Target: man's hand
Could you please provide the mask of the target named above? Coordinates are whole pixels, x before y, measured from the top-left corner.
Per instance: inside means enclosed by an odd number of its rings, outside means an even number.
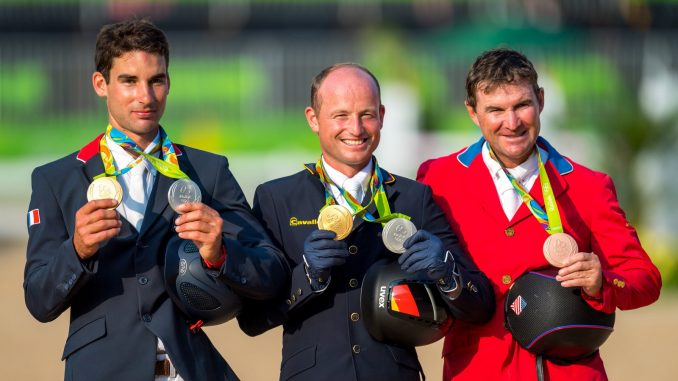
[[[82,260],[86,260],[95,254],[99,249],[101,243],[118,235],[121,227],[121,222],[119,214],[113,209],[117,205],[117,201],[112,199],[104,199],[89,201],[77,211],[75,217],[75,230],[73,240],[73,244],[77,254]]]
[[[590,297],[597,298],[601,296],[602,284],[603,279],[601,263],[597,255],[592,253],[580,252],[570,256],[565,266],[559,270],[556,279],[565,287],[581,287],[584,292]]]
[[[307,272],[310,277],[321,282],[325,282],[329,278],[332,267],[343,265],[349,255],[346,242],[333,239],[336,235],[334,231],[322,230],[314,230],[306,239],[304,243],[304,257],[307,267]]]
[[[444,249],[442,241],[436,236],[425,230],[420,230],[405,241],[403,245],[406,250],[397,261],[401,264],[401,269],[409,273],[413,273],[419,271],[424,271],[428,278],[435,281],[453,276],[454,266],[454,260],[446,261],[446,252]]]
[[[209,263],[217,263],[222,255],[222,234],[223,220],[217,211],[202,203],[187,203],[177,207],[176,211],[182,214],[175,220],[176,230],[180,238],[192,240],[198,249],[202,258]]]

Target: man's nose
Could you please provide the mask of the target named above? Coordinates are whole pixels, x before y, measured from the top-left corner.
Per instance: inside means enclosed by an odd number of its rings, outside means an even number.
[[[152,86],[149,84],[139,84],[139,86],[137,90],[137,97],[140,102],[146,104],[152,103],[155,97],[154,95]]]
[[[522,124],[521,120],[519,116],[515,111],[511,110],[507,112],[505,122],[506,127],[513,130],[517,128]]]
[[[364,130],[363,123],[360,117],[361,116],[355,116],[350,119],[350,120],[347,126],[348,131],[354,135],[358,135],[362,134],[363,130]]]

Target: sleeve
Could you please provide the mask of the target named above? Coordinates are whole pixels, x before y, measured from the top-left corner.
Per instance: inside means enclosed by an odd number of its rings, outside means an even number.
[[[590,192],[600,198],[593,205],[597,208],[592,216],[591,227],[591,233],[592,251],[599,256],[603,272],[603,281],[602,296],[600,300],[585,298],[593,308],[608,313],[614,312],[616,308],[623,310],[633,309],[649,305],[658,299],[662,283],[660,274],[658,270],[642,247],[635,230],[627,220],[624,212],[620,207],[613,182],[609,176],[605,175],[602,180],[599,192]]]
[[[445,247],[453,256],[462,281],[462,292],[454,299],[449,298],[444,292],[440,291],[450,310],[455,318],[474,323],[482,323],[487,321],[491,318],[495,308],[494,292],[488,279],[478,268],[459,244],[457,236],[452,230],[443,212],[433,199],[430,187],[426,186],[422,204],[424,220],[422,227],[441,239]]]
[[[228,168],[228,161],[224,158],[223,165],[218,172],[210,206],[219,212],[224,222],[222,239],[226,252],[226,259],[220,269],[220,278],[236,292],[243,297],[262,300],[274,297],[286,282],[289,271],[281,251],[273,244],[263,228],[254,216],[250,207],[239,185]]]
[[[306,275],[303,263],[295,263],[286,255],[286,264],[290,269],[289,276],[277,296],[270,300],[262,302],[256,301],[246,301],[238,318],[239,325],[244,332],[251,336],[258,335],[287,321],[289,314],[293,313],[311,300],[320,296],[319,292],[314,292]],[[253,212],[277,247],[284,248],[281,230],[276,209],[276,204],[271,192],[266,185],[260,185],[255,192],[253,207]]]
[[[32,191],[29,207],[29,214],[33,213],[37,218],[28,225],[27,257],[24,274],[24,293],[26,306],[32,315],[41,322],[47,322],[55,319],[70,306],[72,301],[87,282],[96,272],[98,265],[97,255],[85,262],[81,261],[76,252],[72,240],[73,226],[65,226],[74,219],[72,215],[64,216],[65,212],[75,214],[75,210],[63,210],[49,182],[38,168],[32,172]]]

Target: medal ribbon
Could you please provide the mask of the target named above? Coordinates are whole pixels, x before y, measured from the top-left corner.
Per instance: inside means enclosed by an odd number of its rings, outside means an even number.
[[[334,183],[327,175],[321,157],[316,164],[316,170],[325,189],[325,206],[336,204],[336,202],[332,195],[330,185],[335,185],[344,199],[349,205],[353,215],[361,218],[366,221],[384,224],[389,221],[395,218],[403,218],[410,220],[409,216],[399,213],[391,213],[390,207],[388,201],[383,185],[383,180],[381,172],[378,166],[376,158],[373,158],[374,162],[374,166],[370,181],[370,190],[372,197],[368,203],[364,206],[352,195],[348,192]],[[380,217],[376,218],[365,210],[374,202]]]
[[[152,166],[165,176],[176,179],[189,178],[179,167],[176,153],[173,147],[172,143],[162,127],[159,128],[161,144],[151,153],[145,153],[133,140],[123,133],[109,124],[107,127],[105,135],[100,139],[100,152],[104,166],[104,173],[94,177],[94,179],[106,176],[110,176],[114,177],[122,175],[141,162],[145,158],[149,161]],[[130,152],[135,152],[140,155],[127,166],[116,171],[112,154],[107,144],[106,136],[109,136],[113,141],[124,149]],[[162,159],[155,156],[152,153],[157,151],[158,148],[162,150]]]
[[[563,233],[563,228],[554,194],[538,149],[536,148],[538,161],[539,175],[546,211],[537,203],[529,193],[510,173],[496,156],[489,144],[488,146],[491,157],[499,163],[503,171],[522,200],[542,227],[550,234],[559,233]]]

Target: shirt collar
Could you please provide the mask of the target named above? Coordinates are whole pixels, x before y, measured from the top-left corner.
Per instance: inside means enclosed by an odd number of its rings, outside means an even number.
[[[481,152],[483,160],[489,171],[500,192],[514,188],[503,172],[503,170],[500,164],[490,156],[488,143],[486,141],[482,147],[482,151]],[[536,174],[538,170],[538,160],[536,151],[533,151],[526,161],[513,168],[508,168],[509,173],[520,183],[524,182],[526,180],[532,175]],[[548,153],[544,150],[540,150],[541,159],[544,163],[548,161]]]
[[[332,181],[332,182],[338,186],[341,186],[348,178],[348,177],[334,168],[326,162],[323,155],[323,157],[321,157],[325,171],[327,175]],[[369,181],[371,177],[373,164],[371,159],[368,164],[355,175],[351,178],[358,181],[362,185],[363,191],[368,188]]]

